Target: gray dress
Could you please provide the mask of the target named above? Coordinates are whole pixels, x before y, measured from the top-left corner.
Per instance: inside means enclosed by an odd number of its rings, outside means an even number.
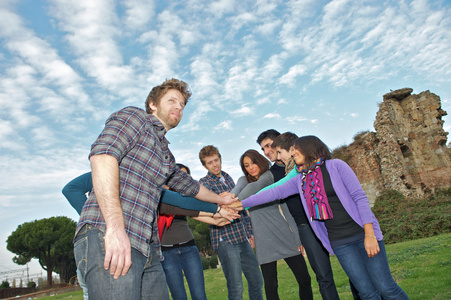
[[[296,223],[290,213],[286,204],[278,201],[268,203],[264,205],[254,207],[249,209],[256,246],[256,255],[259,265],[294,256],[299,255],[301,251],[297,250],[301,243]],[[259,177],[258,181],[249,184],[244,176],[240,177],[235,188],[231,192],[236,194],[241,201],[256,193],[261,189],[275,182],[271,172],[267,171]]]

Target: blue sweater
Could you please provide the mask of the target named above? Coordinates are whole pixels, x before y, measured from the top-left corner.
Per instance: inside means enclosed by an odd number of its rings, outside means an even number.
[[[83,206],[87,199],[86,193],[90,193],[93,187],[91,172],[88,172],[72,180],[63,188],[62,192],[74,209],[80,214],[82,210]],[[190,210],[201,211],[215,213],[218,208],[217,204],[202,201],[192,197],[183,196],[176,192],[164,189],[163,188],[161,195],[160,202],[171,205]]]

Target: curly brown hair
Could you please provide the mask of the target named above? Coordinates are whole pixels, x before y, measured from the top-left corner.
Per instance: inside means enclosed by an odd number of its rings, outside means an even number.
[[[173,78],[163,82],[161,85],[153,87],[148,96],[145,103],[146,113],[152,114],[153,110],[150,108],[149,104],[152,102],[155,106],[159,105],[161,98],[165,95],[168,90],[173,89],[178,90],[183,96],[185,100],[185,106],[187,103],[189,98],[191,97],[192,93],[187,83],[183,81],[178,79]]]

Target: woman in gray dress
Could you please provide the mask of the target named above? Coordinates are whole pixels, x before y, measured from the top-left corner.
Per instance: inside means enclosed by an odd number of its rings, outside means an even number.
[[[299,295],[300,299],[313,299],[311,285],[311,281],[305,261],[301,251],[301,243],[296,224],[285,203],[272,202],[271,204],[255,207],[249,210],[255,241],[256,256],[264,277],[266,299],[278,299],[277,260],[284,259],[292,271],[295,276],[299,286]],[[255,150],[247,150],[240,158],[241,167],[244,174],[238,181],[236,186],[232,191],[241,201],[254,194],[267,185],[274,183],[274,179],[273,175],[269,169],[271,163]]]

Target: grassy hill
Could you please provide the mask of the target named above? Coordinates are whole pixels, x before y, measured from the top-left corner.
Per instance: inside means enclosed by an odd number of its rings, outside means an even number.
[[[451,299],[451,233],[431,237],[386,245],[387,254],[393,276],[400,286],[404,289],[411,299],[440,300]],[[207,297],[213,300],[227,300],[226,282],[221,269],[209,269],[204,271],[205,276]],[[278,261],[279,292],[280,298],[285,300],[298,299],[297,292],[297,284],[293,275],[284,261]],[[341,300],[352,299],[347,277],[344,273],[336,258],[332,257],[331,261],[335,280]],[[60,299],[82,300],[82,291],[59,295],[39,299],[41,300]],[[309,268],[312,279],[312,286],[314,294],[314,299],[321,299],[313,271]],[[246,292],[243,299],[248,299]],[[246,289],[246,282],[244,279]]]

